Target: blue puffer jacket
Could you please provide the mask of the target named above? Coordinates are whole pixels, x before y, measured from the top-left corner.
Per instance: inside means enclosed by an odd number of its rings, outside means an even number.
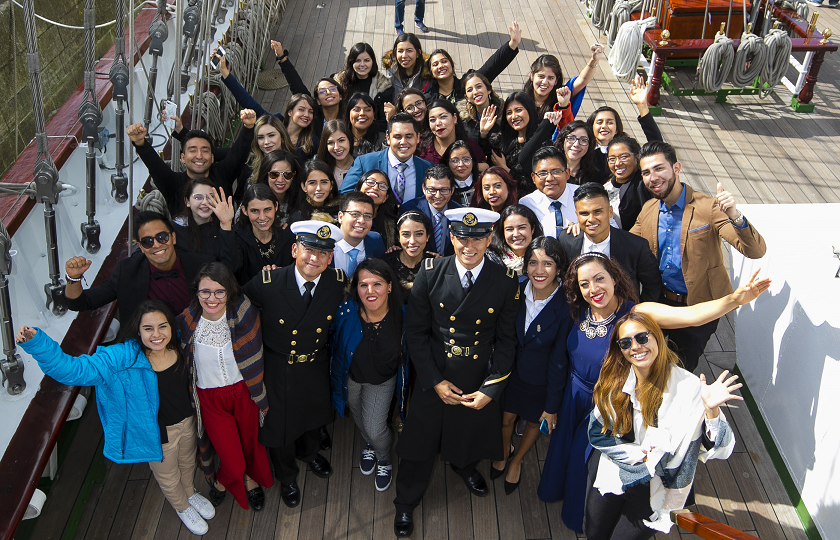
[[[330,328],[331,371],[330,378],[332,404],[339,415],[343,418],[347,401],[347,384],[350,367],[354,353],[363,338],[363,334],[358,305],[353,300],[347,299],[338,308],[334,322]],[[397,372],[397,381],[394,394],[398,397],[400,414],[404,422],[406,413],[408,385],[410,380],[408,367],[409,362],[404,340],[403,341],[403,362]],[[403,307],[403,321],[405,317],[405,307]]]
[[[104,456],[115,463],[137,463],[163,460],[158,419],[159,402],[157,377],[136,340],[104,347],[98,347],[94,354],[73,357],[63,352],[58,344],[37,327],[37,335],[20,346],[39,363],[43,372],[62,384],[73,386],[96,386],[97,406],[104,432]]]

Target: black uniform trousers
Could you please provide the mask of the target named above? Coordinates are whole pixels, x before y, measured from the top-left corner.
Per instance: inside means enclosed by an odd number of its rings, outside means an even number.
[[[676,352],[686,370],[693,373],[698,366],[699,358],[704,352],[705,346],[717,329],[719,318],[701,326],[664,330],[665,334],[669,341],[669,347]],[[684,302],[677,302],[666,298],[661,294],[658,302],[666,305],[678,307],[687,306]]]
[[[288,485],[296,482],[300,470],[297,463],[297,459],[308,464],[317,458],[319,447],[319,429],[316,428],[305,432],[293,442],[281,447],[269,447],[269,455],[273,464],[275,477],[280,481],[281,485]]]
[[[646,483],[627,488],[623,495],[609,494],[603,495],[593,485],[601,453],[597,451],[593,451],[587,464],[588,474],[583,530],[587,540],[647,540],[653,537],[656,531],[644,525],[643,520],[651,518],[652,512],[650,505],[650,484]]]
[[[400,459],[398,467],[396,482],[396,497],[394,502],[397,513],[410,512],[419,505],[430,481],[437,456],[421,461]],[[477,462],[472,462],[462,469],[450,464],[452,470],[466,481],[476,472]]]

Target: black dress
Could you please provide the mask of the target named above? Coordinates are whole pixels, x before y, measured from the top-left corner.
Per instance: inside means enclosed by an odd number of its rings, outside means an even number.
[[[418,264],[413,267],[409,267],[404,264],[400,258],[400,249],[386,254],[382,258],[394,271],[397,277],[401,290],[403,303],[407,304],[409,299],[414,280],[422,265],[424,260],[433,257],[433,256],[426,253]]]
[[[264,266],[271,265],[282,267],[292,264],[294,260],[291,253],[291,247],[295,240],[294,234],[288,228],[274,227],[272,240],[267,244],[263,244],[257,240],[250,225],[246,227],[237,227],[231,231],[221,230],[222,247],[221,254],[221,261],[236,275],[238,283],[242,285],[260,273]]]

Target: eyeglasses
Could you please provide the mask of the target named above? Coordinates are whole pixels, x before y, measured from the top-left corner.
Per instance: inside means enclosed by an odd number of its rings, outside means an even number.
[[[322,96],[327,94],[328,93],[333,93],[337,92],[338,88],[335,86],[330,86],[326,88],[322,88],[318,90],[318,95]]]
[[[291,180],[294,176],[294,172],[290,170],[282,171],[278,171],[272,170],[268,172],[268,177],[273,180],[278,179],[281,175],[287,180]]]
[[[155,236],[151,236],[143,237],[139,239],[139,243],[143,248],[150,249],[154,246],[156,240],[160,245],[165,245],[169,243],[170,239],[170,233],[165,231],[156,234]]]
[[[626,162],[632,158],[634,154],[626,153],[618,156],[610,156],[607,160],[610,165],[614,164],[618,162]]]
[[[649,341],[650,331],[637,333],[635,336],[618,339],[616,342],[621,350],[627,350],[631,349],[633,340],[634,340],[640,345],[646,345]]]
[[[426,110],[426,104],[423,100],[419,100],[412,104],[404,107],[405,112],[412,114],[415,110],[420,109]]]
[[[450,158],[450,163],[454,165],[464,164],[465,165],[471,165],[473,160],[471,157],[460,158]]]
[[[565,139],[570,145],[574,145],[576,142],[580,144],[580,146],[589,146],[590,140],[586,137],[577,137],[573,135],[567,135]]]
[[[202,202],[205,200],[210,200],[211,196],[208,194],[194,194],[190,197],[197,202]]]
[[[354,220],[362,218],[366,221],[372,221],[374,216],[370,213],[364,213],[356,211],[350,211],[344,213],[348,215]]]
[[[548,178],[549,174],[553,177],[559,177],[565,173],[566,173],[567,169],[553,169],[549,171],[541,171],[534,173],[539,177],[544,180]]]
[[[379,182],[370,178],[365,180],[364,185],[368,187],[375,187],[382,191],[386,191],[388,188],[388,182]]]
[[[432,188],[425,185],[423,189],[429,194],[434,195],[439,194],[443,196],[447,196],[451,193],[452,189],[451,187],[443,188]]]
[[[225,289],[219,289],[215,291],[211,291],[206,289],[202,289],[197,291],[197,295],[200,299],[204,300],[208,300],[211,296],[215,296],[216,300],[225,300],[227,292]]]

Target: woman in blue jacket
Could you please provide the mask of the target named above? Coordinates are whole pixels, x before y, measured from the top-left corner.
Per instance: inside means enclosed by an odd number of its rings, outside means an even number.
[[[63,352],[58,344],[39,329],[22,326],[15,341],[38,362],[43,372],[63,384],[73,386],[95,386],[98,409],[104,432],[104,456],[116,463],[137,463],[148,462],[164,494],[182,521],[193,534],[202,535],[208,531],[206,520],[215,516],[215,510],[208,500],[195,491],[193,483],[196,466],[197,436],[194,417],[194,407],[188,391],[188,375],[183,354],[173,334],[175,320],[168,307],[159,300],[146,300],[139,305],[129,321],[124,325],[120,343],[105,347],[98,347],[94,354],[73,357]]]
[[[378,491],[386,491],[390,485],[392,469],[390,455],[392,438],[387,423],[392,396],[398,394],[401,416],[404,410],[408,380],[403,338],[404,309],[396,276],[388,264],[379,259],[365,259],[358,267],[351,281],[350,298],[338,307],[335,323],[330,327],[331,373],[331,391],[333,405],[340,416],[344,416],[345,406],[349,407],[366,443],[359,465],[363,474],[370,475],[376,470],[375,484]]]
[[[552,237],[539,237],[530,243],[523,256],[523,276],[529,278],[520,285],[523,298],[516,323],[518,342],[515,365],[506,388],[503,422],[503,448],[509,464],[504,461],[492,463],[490,472],[491,480],[503,475],[507,464],[507,473],[504,484],[505,494],[511,494],[517,489],[521,475],[521,465],[526,454],[537,441],[542,420],[546,422],[546,432],[550,433],[555,428],[566,382],[568,361],[566,343],[572,322],[561,281],[566,272],[568,262],[562,245]],[[527,422],[518,450],[514,454],[510,443],[517,414]]]

